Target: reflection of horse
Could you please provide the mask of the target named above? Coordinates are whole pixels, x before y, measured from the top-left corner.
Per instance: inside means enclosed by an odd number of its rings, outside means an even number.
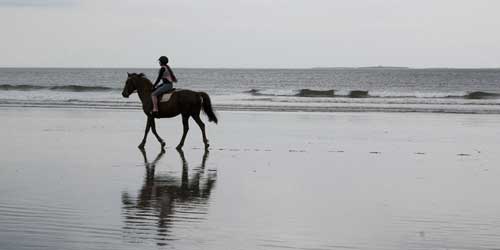
[[[202,108],[207,115],[210,121],[217,123],[218,121],[212,108],[210,97],[205,92],[196,92],[189,90],[180,90],[174,92],[168,102],[160,102],[159,106],[159,118],[170,118],[182,114],[183,130],[183,135],[176,149],[182,148],[189,128],[188,120],[191,116],[201,129],[205,148],[209,148],[208,140],[205,133],[205,126],[200,117],[200,112]],[[157,134],[156,130],[154,117],[150,113],[152,109],[152,102],[151,95],[153,86],[150,80],[145,77],[144,74],[137,74],[133,73],[128,75],[122,94],[123,97],[128,98],[136,89],[142,104],[143,110],[147,116],[147,122],[144,137],[138,148],[144,148],[147,136],[151,127],[153,133],[164,148],[165,143],[161,137]]]
[[[148,161],[145,150],[141,150],[144,160],[146,168],[146,173],[143,185],[135,199],[127,192],[123,192],[122,197],[123,212],[125,216],[125,230],[131,233],[133,239],[135,235],[140,238],[147,237],[147,230],[153,226],[156,230],[156,236],[150,237],[159,240],[158,245],[164,245],[168,239],[171,226],[174,222],[187,222],[202,218],[206,213],[209,198],[212,190],[215,184],[215,173],[204,174],[205,170],[205,166],[208,156],[208,151],[205,151],[200,168],[193,168],[194,172],[189,178],[188,171],[188,165],[182,150],[178,150],[182,163],[182,172],[180,180],[167,174],[155,175],[155,167],[157,163],[163,156],[165,152],[162,150],[152,163]],[[177,211],[183,216],[175,216]]]

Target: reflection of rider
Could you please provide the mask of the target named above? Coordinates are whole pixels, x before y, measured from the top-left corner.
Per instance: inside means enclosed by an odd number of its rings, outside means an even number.
[[[155,82],[153,87],[154,91],[152,93],[153,110],[152,111],[153,116],[156,116],[158,112],[158,96],[162,95],[162,94],[167,92],[173,88],[173,83],[178,81],[168,64],[169,59],[165,56],[161,56],[159,59],[159,63],[161,67],[157,78]],[[162,83],[157,87],[157,86],[161,79]]]

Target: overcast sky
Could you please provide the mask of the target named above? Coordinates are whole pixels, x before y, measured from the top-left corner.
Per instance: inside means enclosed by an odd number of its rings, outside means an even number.
[[[260,68],[368,66],[378,65],[420,67],[500,67],[500,1],[494,0],[209,0],[0,0],[0,67],[157,67],[157,58],[161,55],[169,56],[173,67],[255,67]]]

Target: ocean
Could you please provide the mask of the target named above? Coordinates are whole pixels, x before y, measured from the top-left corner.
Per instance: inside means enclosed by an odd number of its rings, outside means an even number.
[[[131,249],[271,249],[377,250],[470,249],[500,249],[500,200],[495,198],[500,187],[500,155],[498,150],[500,114],[500,70],[428,69],[175,69],[180,82],[175,87],[206,91],[212,98],[220,123],[205,122],[210,148],[204,151],[201,132],[193,120],[182,152],[174,148],[182,137],[183,125],[179,119],[157,121],[158,132],[167,144],[165,150],[150,132],[145,150],[136,149],[144,135],[146,119],[141,113],[139,98],[134,94],[127,99],[120,95],[128,72],[143,72],[153,80],[157,69],[13,69],[0,69],[0,116],[2,120],[0,155],[2,162],[0,178],[0,249]]]
[[[174,87],[207,92],[211,97],[216,110],[331,112],[422,112],[457,113],[500,114],[500,69],[419,69],[374,67],[370,68],[264,69],[174,69],[179,81]],[[143,73],[154,82],[158,69],[54,68],[0,68],[0,107],[27,107],[105,109],[140,109],[139,99],[133,95],[128,99],[122,98],[121,93],[128,72]]]

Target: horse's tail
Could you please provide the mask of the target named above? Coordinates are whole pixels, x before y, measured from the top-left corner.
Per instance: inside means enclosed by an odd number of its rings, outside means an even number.
[[[206,114],[207,115],[210,122],[213,122],[217,124],[218,120],[214,112],[212,107],[210,98],[208,94],[204,92],[199,92],[202,99],[203,110]]]

